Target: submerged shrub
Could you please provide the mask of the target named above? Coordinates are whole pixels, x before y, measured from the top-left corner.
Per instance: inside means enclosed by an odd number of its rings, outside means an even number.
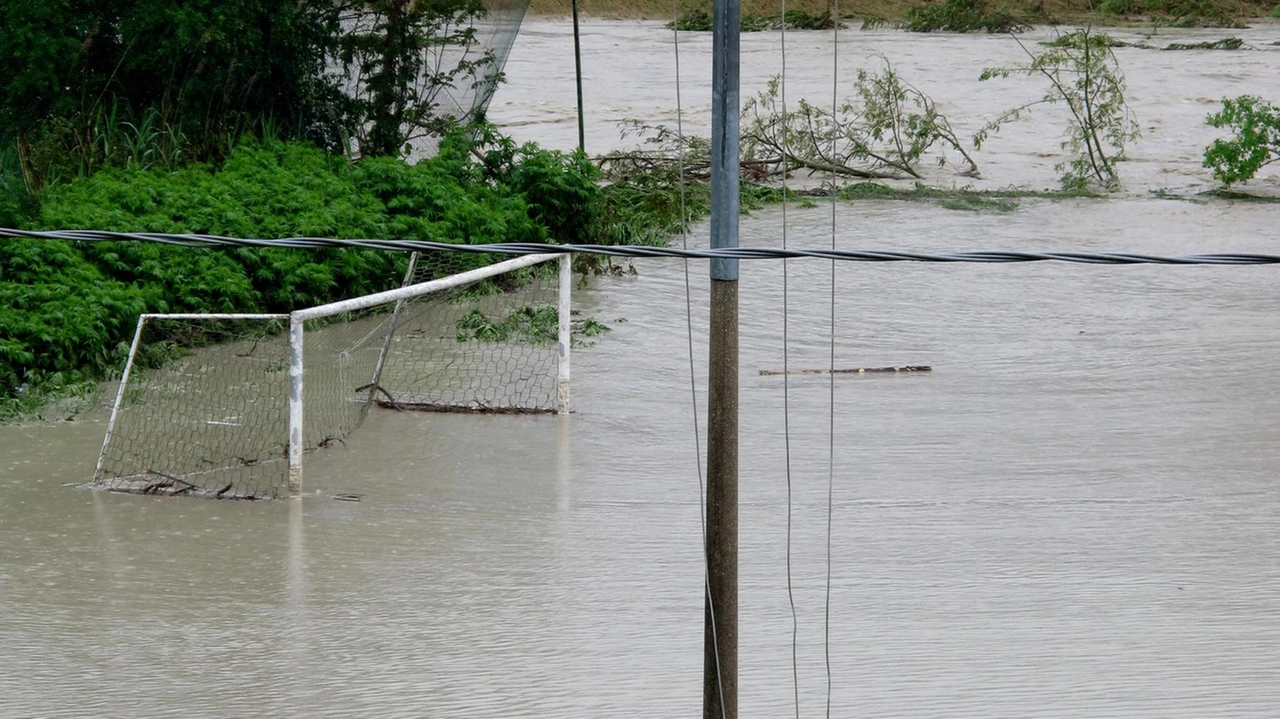
[[[912,32],[925,32],[946,31],[963,33],[985,31],[989,33],[1006,32],[1019,32],[1027,28],[1026,24],[1020,21],[1007,9],[995,6],[985,0],[947,0],[940,4],[932,4],[915,7],[908,11],[905,29]]]
[[[983,69],[980,81],[1017,75],[1041,76],[1050,86],[1041,98],[1009,110],[979,130],[974,137],[975,147],[979,147],[1005,124],[1020,118],[1031,108],[1040,104],[1061,104],[1070,112],[1061,147],[1072,155],[1071,159],[1058,164],[1064,191],[1084,191],[1092,184],[1108,190],[1119,190],[1120,184],[1116,164],[1123,159],[1126,145],[1139,136],[1139,126],[1125,99],[1126,82],[1112,49],[1114,44],[1107,35],[1082,29],[1060,35],[1043,52],[1034,53],[1014,37],[1030,60],[1026,65]]]
[[[1205,149],[1203,165],[1212,169],[1215,178],[1227,185],[1246,181],[1253,178],[1262,167],[1280,159],[1280,108],[1256,96],[1242,96],[1235,98],[1224,98],[1221,111],[1209,115],[1207,121],[1212,127],[1231,130],[1231,138],[1216,140]]]

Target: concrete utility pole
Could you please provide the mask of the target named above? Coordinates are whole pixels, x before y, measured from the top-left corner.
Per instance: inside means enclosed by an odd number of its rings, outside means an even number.
[[[738,702],[738,378],[739,372],[738,261],[734,259],[711,259],[706,532],[707,579],[704,640],[704,719],[736,719]],[[712,248],[738,247],[739,198],[740,66],[740,0],[715,0],[713,21],[712,144],[710,240]]]

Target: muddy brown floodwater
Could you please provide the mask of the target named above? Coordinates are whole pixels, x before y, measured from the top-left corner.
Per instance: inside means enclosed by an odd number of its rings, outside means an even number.
[[[932,364],[931,375],[839,377],[830,411],[826,377],[794,377],[790,383],[792,561],[801,716],[822,716],[829,416],[834,416],[830,653],[834,716],[987,717],[1266,717],[1276,715],[1280,640],[1280,293],[1280,269],[1266,268],[841,264],[836,271],[836,365]],[[113,495],[63,486],[89,479],[105,423],[102,413],[64,424],[0,428],[0,717],[479,717],[695,716],[700,710],[702,617],[698,482],[685,329],[683,264],[647,260],[634,277],[596,279],[577,295],[578,309],[615,329],[575,355],[573,417],[416,416],[377,411],[355,436],[309,461],[305,500],[240,503]],[[919,203],[869,202],[839,206],[836,239],[842,247],[935,250],[1012,249],[1275,252],[1280,205],[1154,200],[1145,191],[1209,186],[1196,158],[1208,135],[1200,122],[1216,97],[1271,88],[1280,59],[1277,51],[1175,53],[1122,52],[1146,136],[1122,168],[1130,193],[1106,201],[1025,201],[1011,214],[961,212]],[[788,486],[781,378],[757,373],[783,365],[782,264],[742,263],[742,532],[741,699],[744,717],[793,716],[791,617],[786,583]],[[976,83],[976,67],[1018,56],[1003,38],[847,32],[842,40],[843,74],[881,52],[950,111],[972,118],[1010,104],[1031,85]],[[671,118],[670,35],[655,24],[591,22],[586,35],[590,144],[608,147],[617,117]],[[522,31],[492,115],[523,138],[568,147],[575,135],[567,26],[539,20]],[[830,264],[795,260],[786,265],[790,367],[825,367],[829,350]],[[1055,133],[1031,124],[1009,129],[980,156],[988,186],[1053,184]],[[796,32],[790,69],[818,92],[829,68],[829,39]],[[831,242],[830,207],[788,208],[788,242],[821,247]],[[690,109],[703,112],[708,39],[689,35],[683,52]],[[706,266],[691,264],[697,387],[705,375]],[[773,207],[743,219],[743,244],[780,245],[781,210]],[[744,37],[750,83],[766,78],[777,36]],[[1258,48],[1280,38],[1280,28],[1265,26],[1243,33]],[[328,499],[340,491],[364,494],[359,504]]]

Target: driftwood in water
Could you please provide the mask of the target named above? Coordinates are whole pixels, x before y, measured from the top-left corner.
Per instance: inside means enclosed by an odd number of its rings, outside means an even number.
[[[808,369],[783,371],[775,370],[760,370],[759,375],[764,376],[791,375],[866,374],[899,373],[912,373],[931,372],[933,367],[925,365],[909,365],[907,366],[873,367],[863,368],[831,369]]]
[[[546,409],[522,407],[495,407],[480,405],[467,405],[415,402],[395,402],[377,398],[376,402],[379,407],[408,411],[477,414],[506,414],[513,415],[536,414],[555,414],[555,409]]]

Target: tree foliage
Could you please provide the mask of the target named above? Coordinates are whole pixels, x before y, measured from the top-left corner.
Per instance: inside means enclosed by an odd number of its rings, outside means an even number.
[[[904,28],[911,32],[924,32],[946,31],[963,33],[982,31],[990,33],[1019,32],[1030,27],[1006,7],[998,6],[987,0],[946,0],[937,4],[927,4],[914,7],[909,10]]]
[[[2,7],[4,32],[0,34],[0,66],[7,68],[0,82],[0,138],[17,139],[25,159],[33,142],[69,145],[83,175],[113,150],[102,147],[104,117],[116,125],[137,124],[146,113],[152,113],[151,124],[169,128],[172,137],[180,133],[198,160],[222,157],[241,133],[258,130],[265,118],[318,139],[332,139],[336,131],[325,115],[334,90],[322,82],[325,43],[335,28],[325,3],[293,0],[192,0],[180,4],[165,0],[52,0],[48,2],[5,2]]]
[[[497,79],[492,55],[479,44],[475,23],[487,15],[481,0],[55,0],[34,3],[11,0],[0,5],[0,68],[0,144],[18,148],[27,184],[34,188],[94,172],[102,167],[140,164],[174,167],[183,162],[222,162],[243,134],[306,140],[331,150],[350,150],[352,138],[361,155],[399,155],[405,143],[426,134],[444,135],[452,126],[450,118],[471,110],[452,102],[454,94],[488,90]]]
[[[460,108],[452,102],[452,92],[493,89],[483,85],[497,81],[492,52],[480,46],[474,24],[488,14],[481,0],[365,0],[337,4],[342,31],[335,40],[332,56],[341,69],[337,78],[348,91],[349,124],[355,133],[362,155],[391,156],[400,154],[407,142],[429,135],[443,135],[455,124],[459,110],[465,113],[472,108]]]
[[[744,104],[742,123],[743,163],[772,175],[784,167],[858,178],[920,178],[919,163],[927,152],[939,148],[938,165],[946,164],[946,150],[959,155],[965,165],[961,174],[976,175],[978,170],[949,123],[929,96],[902,80],[887,60],[882,57],[879,71],[859,70],[854,85],[855,99],[846,99],[833,113],[801,98],[793,108],[782,109],[779,78],[772,78],[765,90]]]
[[[1009,110],[982,128],[974,137],[975,147],[979,147],[1005,124],[1019,118],[1036,104],[1064,104],[1070,115],[1061,148],[1071,152],[1071,159],[1058,165],[1066,189],[1080,189],[1092,183],[1112,191],[1120,186],[1116,163],[1123,159],[1126,144],[1139,136],[1139,130],[1133,113],[1125,101],[1126,82],[1112,50],[1112,42],[1106,34],[1095,33],[1086,28],[1060,35],[1037,55],[1015,38],[1030,60],[1026,65],[985,69],[979,79],[1005,78],[1017,74],[1044,77],[1049,83],[1049,88],[1040,99]]]
[[[1253,178],[1263,167],[1280,159],[1280,108],[1256,96],[1242,96],[1234,98],[1224,98],[1221,110],[1208,116],[1207,121],[1212,127],[1231,130],[1232,136],[1226,139],[1217,139],[1206,148],[1204,154],[1204,166],[1212,169],[1215,178],[1227,185],[1243,182]]]

